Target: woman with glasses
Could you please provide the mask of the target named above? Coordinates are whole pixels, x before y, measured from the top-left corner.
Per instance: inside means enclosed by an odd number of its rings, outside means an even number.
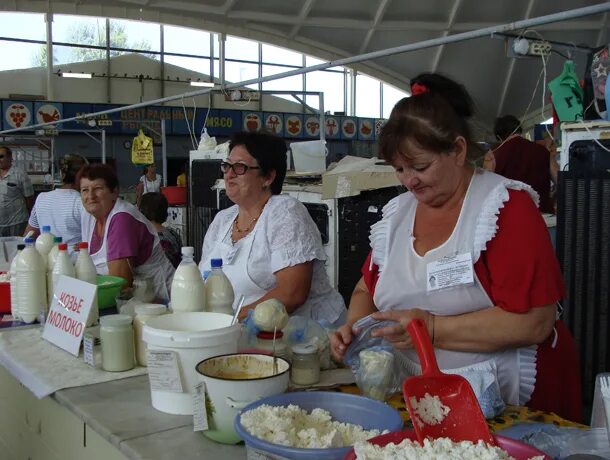
[[[103,164],[85,165],[77,175],[84,211],[81,216],[82,240],[89,242],[89,250],[94,262],[98,274],[107,274],[121,277],[127,280],[126,286],[131,288],[134,278],[153,278],[157,301],[168,302],[172,278],[175,270],[162,249],[156,230],[147,218],[133,205],[120,199],[118,178],[112,168]]]
[[[286,171],[286,146],[281,138],[265,133],[236,133],[230,142],[228,159],[221,164],[227,196],[235,205],[217,213],[204,238],[200,268],[202,273],[211,269],[209,261],[213,258],[223,258],[223,270],[232,283],[235,293],[234,309],[242,294],[245,298],[244,306],[240,312],[240,318],[246,317],[248,311],[264,300],[275,298],[282,302],[289,313],[332,323],[342,323],[345,313],[344,302],[338,292],[331,287],[324,266],[326,257],[322,246],[320,233],[304,205],[294,198],[281,193]]]

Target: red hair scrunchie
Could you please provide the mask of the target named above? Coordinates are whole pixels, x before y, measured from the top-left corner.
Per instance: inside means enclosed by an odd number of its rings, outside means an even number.
[[[411,95],[414,96],[424,93],[425,93],[430,91],[428,87],[423,84],[419,83],[413,83],[411,86]]]

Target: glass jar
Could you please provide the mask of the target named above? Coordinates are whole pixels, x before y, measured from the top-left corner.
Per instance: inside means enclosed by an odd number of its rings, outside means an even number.
[[[103,316],[100,319],[100,335],[102,351],[102,368],[107,371],[116,372],[124,371],[132,369],[135,365],[134,337],[131,316],[118,314]]]
[[[302,345],[293,345],[292,351],[291,381],[297,385],[312,385],[320,381],[320,360],[317,348],[315,345],[307,344]]]
[[[272,355],[274,354],[273,343],[274,332],[260,331],[262,332],[257,333],[257,342],[256,349],[261,352],[267,354]],[[283,338],[283,332],[278,330],[275,334],[275,356],[284,358],[290,362],[290,351]]]
[[[150,318],[168,313],[167,308],[162,304],[142,304],[135,307],[134,331],[135,337],[135,343],[136,359],[138,364],[145,367],[147,366],[146,355],[147,348],[142,336],[143,326]]]

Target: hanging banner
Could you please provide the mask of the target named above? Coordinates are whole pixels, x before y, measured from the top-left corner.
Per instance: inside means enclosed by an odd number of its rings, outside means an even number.
[[[131,152],[132,158],[132,162],[136,165],[148,165],[154,163],[153,140],[149,137],[144,134],[142,130],[139,130],[138,136],[133,139]]]

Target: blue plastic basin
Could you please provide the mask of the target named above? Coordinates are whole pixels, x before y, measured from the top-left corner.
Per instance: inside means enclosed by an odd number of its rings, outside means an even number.
[[[403,426],[403,421],[398,411],[385,403],[361,396],[336,392],[313,392],[294,392],[281,394],[261,399],[245,407],[240,411],[235,419],[235,429],[245,442],[248,449],[254,449],[286,458],[298,460],[307,459],[342,460],[352,447],[350,446],[340,448],[314,449],[295,448],[271,443],[254,437],[248,433],[240,423],[242,413],[264,404],[275,406],[286,406],[290,404],[296,405],[309,412],[316,408],[321,408],[327,410],[334,420],[360,425],[367,430],[373,429],[393,431],[401,430]]]

